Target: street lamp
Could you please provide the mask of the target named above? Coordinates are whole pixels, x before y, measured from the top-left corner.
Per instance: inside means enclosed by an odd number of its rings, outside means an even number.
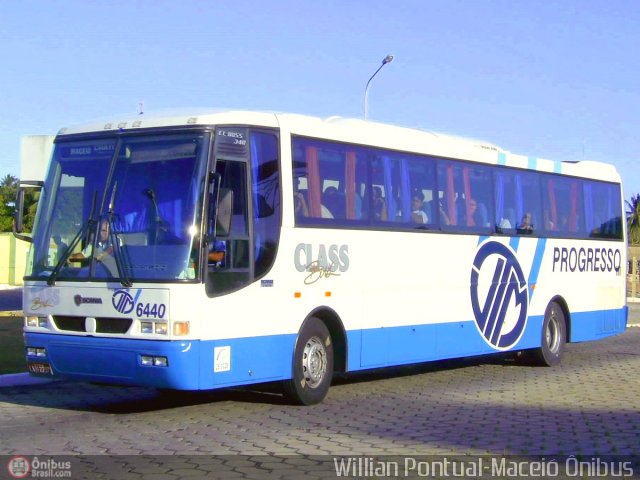
[[[385,65],[389,63],[394,59],[394,55],[388,55],[382,60],[382,64],[380,66],[369,79],[366,85],[364,99],[364,119],[367,120],[368,116],[368,92],[370,84],[372,80],[376,75]]]

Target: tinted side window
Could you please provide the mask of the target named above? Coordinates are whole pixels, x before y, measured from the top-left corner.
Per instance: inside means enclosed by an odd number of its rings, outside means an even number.
[[[358,223],[366,219],[368,211],[363,201],[363,197],[367,175],[365,159],[367,154],[364,149],[340,144],[304,139],[293,139],[294,179],[294,208],[297,223],[335,223]]]
[[[453,161],[438,161],[438,184],[440,191],[440,197],[442,205],[440,223],[443,228],[464,231],[485,231],[489,234],[493,229],[494,222],[493,193],[491,171],[488,167]]]
[[[406,228],[427,228],[435,226],[437,222],[437,209],[433,208],[436,203],[435,172],[435,160],[429,158],[391,152],[374,151],[371,166],[371,175],[372,183],[367,196],[374,223],[392,223],[397,226],[402,225]]]
[[[540,175],[539,173],[522,170],[496,169],[495,180],[495,186],[496,232],[512,234],[532,234],[541,232]]]
[[[542,182],[543,220],[545,228],[548,234],[553,235],[575,237],[585,236],[583,195],[579,179],[562,177],[555,175],[545,175]]]
[[[585,206],[585,218],[586,232],[589,237],[596,238],[605,238],[622,239],[622,235],[621,194],[619,185],[608,184],[586,180],[582,180]]]
[[[255,265],[254,274],[255,278],[261,277],[269,270],[275,258],[279,236],[281,216],[280,195],[280,180],[278,142],[277,136],[269,133],[253,132],[250,134],[251,154],[253,209],[253,230],[255,255],[254,259]]]

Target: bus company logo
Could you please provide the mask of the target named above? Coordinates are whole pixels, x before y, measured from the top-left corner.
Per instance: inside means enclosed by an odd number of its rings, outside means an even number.
[[[124,314],[128,314],[133,311],[135,305],[135,301],[128,291],[124,290],[116,290],[112,297],[112,303],[114,308],[120,313]]]
[[[31,471],[31,466],[29,461],[26,457],[18,456],[10,459],[7,465],[7,469],[10,475],[14,478],[24,478],[28,476]]]
[[[321,244],[314,248],[314,245],[301,243],[296,246],[294,253],[294,264],[298,272],[306,272],[307,274],[303,282],[307,285],[313,284],[322,278],[327,278],[340,276],[340,272],[346,272],[349,268],[349,250],[348,245],[336,245],[338,244],[327,245]]]
[[[497,350],[506,350],[514,346],[523,334],[527,322],[528,292],[527,283],[522,269],[514,253],[509,247],[494,241],[490,241],[483,244],[477,251],[471,273],[471,299],[476,325],[486,342]]]
[[[74,302],[76,306],[79,306],[83,304],[101,304],[103,303],[101,298],[91,297],[83,297],[80,295],[75,295],[74,298]]]

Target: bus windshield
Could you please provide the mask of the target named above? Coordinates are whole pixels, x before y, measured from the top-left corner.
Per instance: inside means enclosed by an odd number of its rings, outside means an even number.
[[[200,212],[209,135],[200,132],[157,136],[127,136],[89,140],[78,140],[57,143],[40,203],[31,256],[26,277],[62,280],[89,280],[164,281],[189,280],[197,277]]]

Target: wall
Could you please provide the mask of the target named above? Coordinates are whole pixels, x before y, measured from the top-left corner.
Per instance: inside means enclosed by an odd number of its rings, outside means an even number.
[[[0,284],[19,285],[23,285],[23,280],[27,259],[28,252],[30,244],[15,238],[12,233],[0,233]]]
[[[54,140],[55,136],[49,135],[32,135],[21,137],[21,150],[20,148],[21,164],[20,179],[28,181],[31,180],[44,180],[51,155]]]

